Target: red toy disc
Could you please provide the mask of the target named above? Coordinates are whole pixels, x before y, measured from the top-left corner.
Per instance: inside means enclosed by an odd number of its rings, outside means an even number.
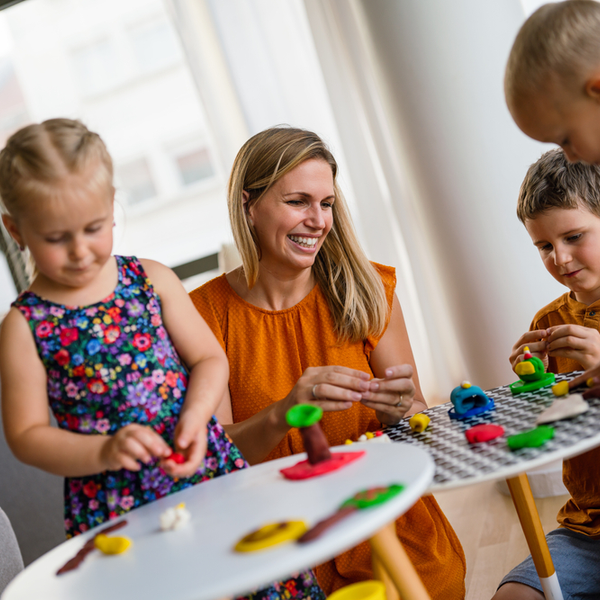
[[[325,474],[336,470],[356,460],[367,452],[363,451],[332,453],[331,458],[313,465],[306,460],[301,461],[290,467],[279,470],[284,477],[291,480],[302,480]]]
[[[492,440],[503,435],[504,435],[504,429],[501,425],[487,424],[479,424],[464,432],[469,443],[478,443]]]
[[[174,452],[167,457],[165,457],[169,460],[173,460],[176,464],[182,464],[186,461],[185,457],[181,454],[177,452]]]

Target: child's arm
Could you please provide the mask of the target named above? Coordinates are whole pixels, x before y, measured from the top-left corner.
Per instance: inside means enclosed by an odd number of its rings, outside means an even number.
[[[216,338],[204,320],[197,311],[180,281],[170,268],[154,261],[142,260],[142,264],[161,300],[162,308],[162,317],[166,328],[179,354],[189,370],[188,388],[179,421],[175,431],[174,448],[186,456],[186,462],[179,465],[167,460],[163,462],[164,467],[172,476],[183,477],[190,476],[195,473],[203,459],[206,451],[206,426],[227,390],[229,374],[228,362],[225,354]]]
[[[548,362],[548,357],[546,349],[546,344],[547,330],[536,330],[529,331],[522,335],[513,347],[509,360],[514,371],[517,364],[523,361],[524,357],[524,348],[529,347],[531,354],[541,359],[547,368]]]
[[[0,373],[2,401],[2,412],[5,436],[12,451],[19,460],[58,475],[73,477],[92,475],[103,471],[124,468],[139,470],[139,461],[147,462],[154,456],[162,457],[171,451],[162,438],[150,428],[137,425],[131,425],[122,429],[115,436],[78,434],[54,427],[50,425],[46,371],[37,353],[34,340],[24,316],[14,307],[6,317],[0,330]]]
[[[565,324],[547,328],[547,351],[550,356],[557,357],[570,358],[581,364],[585,370],[589,369],[600,363],[600,333],[597,329],[573,324]]]

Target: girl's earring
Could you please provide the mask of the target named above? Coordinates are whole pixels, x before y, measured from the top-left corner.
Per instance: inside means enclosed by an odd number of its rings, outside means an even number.
[[[116,225],[116,223],[114,219],[113,222],[112,226],[115,227]]]
[[[21,245],[19,245],[19,250],[22,252],[26,251],[25,250],[25,246]]]

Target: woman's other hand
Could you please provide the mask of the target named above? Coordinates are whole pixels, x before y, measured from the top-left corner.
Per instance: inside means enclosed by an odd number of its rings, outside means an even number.
[[[370,381],[369,390],[363,394],[362,404],[376,410],[379,421],[385,424],[396,424],[411,409],[416,391],[416,387],[413,378],[413,367],[407,364],[390,367],[385,371],[385,378],[376,378]]]
[[[370,388],[370,374],[341,366],[326,366],[324,367],[311,367],[307,368],[287,397],[289,408],[297,404],[304,403],[319,405],[324,411],[338,411],[350,408],[353,403],[361,401]]]

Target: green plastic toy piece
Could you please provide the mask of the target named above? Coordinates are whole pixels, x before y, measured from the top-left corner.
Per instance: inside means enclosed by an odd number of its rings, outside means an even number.
[[[317,406],[306,404],[298,404],[287,411],[286,416],[286,420],[289,426],[299,428],[308,427],[316,423],[321,420],[323,414],[323,410]]]
[[[378,487],[372,488],[359,492],[352,497],[343,502],[340,508],[352,506],[358,509],[363,509],[378,505],[383,503],[400,493],[405,489],[405,486],[400,484],[393,484],[387,487]]]
[[[546,425],[540,425],[534,429],[507,437],[507,443],[510,449],[514,450],[526,447],[538,447],[544,444],[548,440],[554,438],[554,428]]]
[[[555,384],[555,375],[552,373],[545,373],[540,379],[528,382],[521,380],[513,383],[509,386],[513,394],[517,394],[536,390],[548,386]]]

